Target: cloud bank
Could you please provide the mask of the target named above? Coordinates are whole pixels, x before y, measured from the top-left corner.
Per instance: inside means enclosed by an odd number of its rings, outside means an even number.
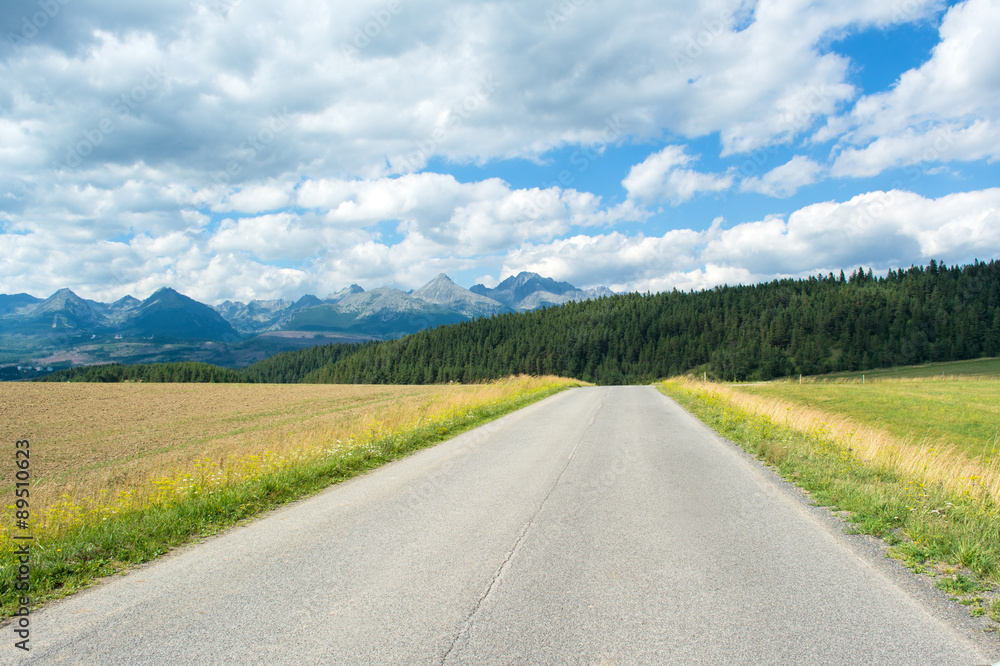
[[[386,0],[322,3],[245,0],[156,0],[138,5],[112,0],[96,7],[66,0],[7,3],[0,10],[0,292],[46,295],[66,285],[91,298],[141,297],[166,284],[208,302],[325,294],[352,282],[414,288],[439,272],[497,279],[524,268],[588,286],[607,282],[621,289],[690,288],[846,267],[997,257],[996,191],[961,180],[990,172],[1000,150],[1000,7],[990,0],[967,0],[946,7],[934,0],[881,3],[846,0],[751,2],[735,0],[534,3],[527,0]],[[927,57],[883,90],[862,91],[852,72],[887,55],[834,49],[846,35],[931,24],[940,38]],[[609,176],[603,180],[517,182],[520,169],[548,165],[576,149],[587,149]],[[773,212],[717,221],[719,201],[770,201]],[[913,167],[922,178],[888,188],[877,178]],[[940,169],[959,175],[942,186],[932,179]]]

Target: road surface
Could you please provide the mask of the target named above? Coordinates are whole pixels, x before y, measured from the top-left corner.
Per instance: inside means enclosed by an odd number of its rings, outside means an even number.
[[[844,536],[841,525],[651,387],[575,388],[463,435],[102,584],[31,615],[31,658],[18,654],[9,625],[0,656],[5,663],[182,664],[778,664],[991,664],[1000,660],[996,645],[950,617],[946,602],[920,592],[912,577],[856,537]]]

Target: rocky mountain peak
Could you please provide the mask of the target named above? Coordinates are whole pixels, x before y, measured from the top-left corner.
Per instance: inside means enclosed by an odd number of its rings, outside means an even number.
[[[508,310],[502,304],[495,300],[483,295],[477,294],[456,284],[445,274],[441,273],[425,285],[412,293],[413,297],[459,312],[469,317],[487,316]]]

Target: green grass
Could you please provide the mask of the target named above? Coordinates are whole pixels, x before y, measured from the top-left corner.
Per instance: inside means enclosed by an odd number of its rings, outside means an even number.
[[[853,380],[861,381],[863,375],[865,380],[889,378],[915,378],[967,376],[985,376],[1000,377],[1000,358],[981,358],[960,361],[935,363],[851,372],[832,373],[828,374],[808,377],[808,381]]]
[[[67,595],[92,584],[98,579],[151,560],[177,547],[202,537],[217,533],[265,511],[315,493],[325,488],[447,439],[575,385],[563,383],[466,409],[402,432],[374,436],[358,445],[322,458],[303,461],[205,493],[193,492],[175,502],[147,507],[112,516],[100,521],[88,521],[56,534],[37,539],[31,546],[30,599],[35,609],[45,601]],[[6,552],[0,570],[0,618],[9,618],[17,608],[19,593],[13,588],[17,578],[17,565]]]
[[[738,385],[732,387],[742,392],[784,400],[850,418],[856,422],[881,428],[898,437],[936,441],[940,440],[959,445],[972,457],[988,460],[997,455],[1000,430],[1000,381],[992,379],[946,379],[917,381],[880,381],[875,383],[775,382],[757,385]]]
[[[908,477],[897,470],[857,458],[847,445],[818,430],[804,432],[784,426],[738,407],[721,395],[692,382],[670,381],[657,385],[661,391],[675,400],[712,428],[774,468],[781,475],[807,491],[817,503],[843,513],[858,532],[883,538],[890,546],[890,552],[918,572],[951,575],[950,582],[941,583],[954,593],[969,594],[1000,582],[1000,508],[987,492],[955,492]]]
[[[952,594],[961,595],[982,591],[989,588],[979,581],[961,574],[955,574],[950,577],[942,577],[935,583],[936,587]]]

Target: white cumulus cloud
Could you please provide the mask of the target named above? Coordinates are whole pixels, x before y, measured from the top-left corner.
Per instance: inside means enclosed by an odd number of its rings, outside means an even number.
[[[824,167],[806,156],[796,156],[786,163],[773,169],[760,177],[752,177],[744,179],[740,185],[740,190],[746,192],[755,192],[781,198],[792,196],[802,187],[815,183],[825,171]]]
[[[842,151],[832,167],[832,174],[839,176],[870,176],[892,167],[940,161],[997,160],[1000,156],[1000,40],[995,39],[1000,30],[1000,4],[992,0],[967,0],[948,9],[940,28],[941,40],[926,63],[903,74],[892,89],[860,99],[845,120],[851,129],[844,135]]]
[[[651,155],[641,163],[632,167],[628,175],[622,182],[630,198],[645,203],[654,203],[660,201],[667,201],[676,206],[691,199],[702,192],[719,192],[729,189],[733,183],[733,177],[729,175],[718,175],[700,172],[685,167],[696,159],[686,153],[683,146],[671,145]]]

